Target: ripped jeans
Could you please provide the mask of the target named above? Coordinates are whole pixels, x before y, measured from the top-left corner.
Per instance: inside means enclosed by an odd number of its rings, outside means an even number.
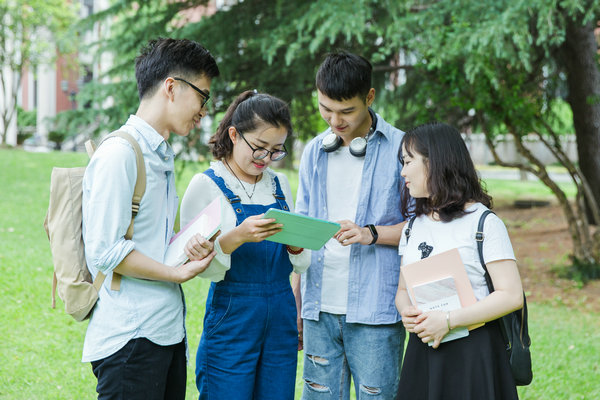
[[[304,319],[304,370],[303,375],[304,383],[302,400],[323,399],[341,399],[348,400],[350,395],[350,377],[354,382],[357,399],[371,399],[392,400],[396,397],[406,332],[401,322],[387,325],[369,325],[353,323],[346,323],[345,316],[321,312],[318,321]]]

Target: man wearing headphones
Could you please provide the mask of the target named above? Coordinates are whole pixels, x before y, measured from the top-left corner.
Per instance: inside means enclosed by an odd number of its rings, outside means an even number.
[[[393,305],[398,283],[400,258],[397,249],[404,222],[400,210],[401,167],[397,156],[403,132],[393,127],[370,109],[375,97],[375,90],[371,86],[372,65],[365,58],[346,52],[338,52],[327,56],[317,72],[316,81],[320,114],[330,127],[309,142],[303,153],[300,165],[296,211],[309,216],[339,222],[342,228],[321,250],[312,252],[311,266],[303,276],[293,276],[293,285],[301,313],[298,323],[305,352],[303,377],[305,381],[302,399],[314,399],[327,392],[331,398],[349,398],[350,378],[354,380],[356,392],[364,392],[382,399],[394,399],[397,389],[405,335],[400,316]]]

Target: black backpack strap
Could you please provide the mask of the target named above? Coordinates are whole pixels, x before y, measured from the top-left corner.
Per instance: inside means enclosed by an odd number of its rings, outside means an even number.
[[[411,217],[405,230],[405,234],[408,242],[409,237],[410,238],[412,227],[416,218],[416,215]]]
[[[486,217],[490,214],[494,214],[490,209],[484,211],[480,217],[476,234],[475,235],[475,240],[477,241],[477,245],[480,262],[485,272],[484,275],[490,293],[494,291],[493,284],[485,263],[483,255],[483,246],[484,234],[483,230]]]
[[[479,261],[485,272],[484,277],[489,289],[491,294],[494,290],[494,285],[491,278],[483,259],[483,240],[485,236],[483,233],[483,225],[487,216],[495,213],[490,210],[485,210],[479,219],[479,224],[477,224],[477,232],[475,232],[475,239],[477,242],[477,251],[479,254]]]
[[[508,349],[512,348],[513,344],[508,335],[511,328],[507,324],[507,320],[510,321],[511,314],[520,321],[520,330],[518,333],[518,338],[520,341],[522,347],[530,347],[531,341],[528,332],[528,313],[525,293],[523,291],[523,307],[519,310],[500,318],[501,333]],[[494,290],[492,281],[483,258],[483,242],[484,238],[483,229],[485,218],[494,212],[487,210],[481,215],[478,225],[478,227],[475,238],[477,242],[479,256],[481,264],[484,269],[486,282],[491,294]],[[513,338],[515,341],[517,338]]]

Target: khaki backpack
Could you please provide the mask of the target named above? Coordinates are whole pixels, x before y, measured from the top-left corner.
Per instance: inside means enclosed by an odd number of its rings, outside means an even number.
[[[56,289],[65,306],[65,312],[78,321],[82,321],[88,318],[98,298],[98,293],[106,277],[100,270],[93,281],[86,263],[82,233],[82,181],[86,167],[66,168],[60,168],[54,167],[51,176],[49,206],[44,224],[50,243],[54,267],[54,272],[52,290],[52,308],[55,308]],[[134,219],[139,209],[139,205],[144,194],[146,182],[146,172],[142,152],[137,142],[129,133],[122,131],[116,131],[107,136],[104,140],[116,136],[120,137],[128,141],[135,150],[137,167],[137,178],[132,201],[132,218],[125,238],[130,240],[133,236]],[[111,290],[119,290],[121,276],[114,272],[111,284]],[[95,144],[90,140],[85,145],[90,159],[95,151]]]

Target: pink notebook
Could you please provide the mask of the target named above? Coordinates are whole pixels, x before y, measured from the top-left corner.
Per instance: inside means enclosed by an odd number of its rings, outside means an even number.
[[[176,267],[185,263],[188,259],[184,251],[185,246],[191,237],[199,233],[205,238],[210,239],[221,228],[221,199],[219,196],[207,206],[195,217],[175,235],[172,238],[165,254],[164,260],[164,264]]]
[[[422,287],[426,284],[444,280],[450,276],[453,280],[454,286],[458,295],[461,307],[465,307],[476,303],[477,301],[458,250],[457,248],[423,259],[413,263],[401,266],[401,274],[406,284],[407,290],[412,303],[418,307],[414,290],[416,286]],[[469,326],[469,331],[483,325],[483,323]],[[431,295],[435,298],[435,293]],[[420,297],[424,297],[421,293]],[[429,301],[433,301],[432,297]]]

